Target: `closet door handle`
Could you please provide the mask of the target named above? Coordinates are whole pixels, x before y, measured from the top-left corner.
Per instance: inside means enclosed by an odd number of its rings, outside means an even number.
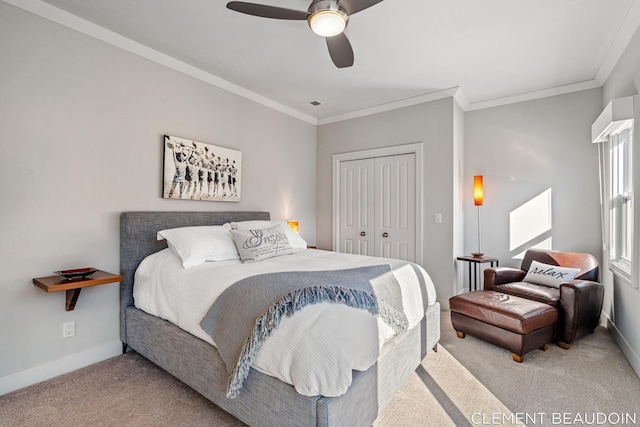
[[[364,237],[365,235],[366,237],[366,232],[365,231],[361,231],[360,234],[360,236]]]
[[[384,232],[382,235],[383,238],[386,238],[390,235],[386,232]]]

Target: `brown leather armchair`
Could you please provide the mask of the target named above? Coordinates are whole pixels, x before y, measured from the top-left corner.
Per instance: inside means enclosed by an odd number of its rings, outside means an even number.
[[[541,302],[554,306],[558,311],[558,319],[556,337],[559,346],[566,349],[577,339],[593,331],[598,325],[604,297],[604,287],[598,281],[599,263],[593,255],[586,253],[577,253],[535,249],[529,249],[525,254],[520,269],[505,267],[488,268],[484,270],[484,288]],[[574,280],[564,282],[557,288],[527,282],[523,281],[533,260],[546,264],[579,269]]]

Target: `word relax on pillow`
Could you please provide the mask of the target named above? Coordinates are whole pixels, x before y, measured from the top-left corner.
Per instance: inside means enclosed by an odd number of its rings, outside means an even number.
[[[557,266],[541,263],[537,261],[532,261],[529,269],[524,279],[527,282],[549,286],[559,288],[559,285],[567,281],[573,280],[579,271],[577,268],[569,268]]]

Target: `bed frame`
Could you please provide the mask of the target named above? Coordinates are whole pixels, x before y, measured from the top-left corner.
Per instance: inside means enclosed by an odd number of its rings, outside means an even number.
[[[239,396],[234,399],[225,398],[227,370],[215,347],[164,320],[146,313],[133,306],[133,281],[135,270],[145,257],[166,247],[166,242],[156,240],[157,231],[169,228],[204,225],[219,225],[233,221],[271,219],[268,212],[239,212],[125,212],[121,214],[120,241],[120,273],[123,277],[120,287],[120,316],[123,351],[133,349],[191,387],[221,408],[251,426],[370,426],[386,404],[420,363],[430,349],[435,348],[440,336],[440,320],[438,303],[430,307],[425,318],[420,325],[384,344],[379,361],[366,372],[354,371],[352,384],[348,391],[340,397],[307,396],[299,395],[291,385],[252,369]]]

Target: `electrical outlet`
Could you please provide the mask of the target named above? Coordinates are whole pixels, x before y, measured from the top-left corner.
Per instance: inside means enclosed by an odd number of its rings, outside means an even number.
[[[75,335],[75,321],[71,321],[63,323],[63,338],[67,338],[71,337]]]

